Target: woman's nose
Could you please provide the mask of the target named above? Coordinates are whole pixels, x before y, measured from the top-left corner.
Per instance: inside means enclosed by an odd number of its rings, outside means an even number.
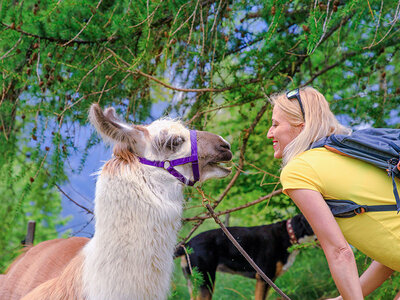
[[[273,132],[272,127],[270,127],[267,134],[267,138],[272,139],[273,137]]]

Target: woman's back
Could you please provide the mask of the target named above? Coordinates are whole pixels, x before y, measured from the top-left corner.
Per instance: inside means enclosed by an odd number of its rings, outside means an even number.
[[[356,159],[339,155],[322,148],[317,148],[305,152],[297,156],[286,165],[281,174],[281,179],[284,190],[289,189],[310,189],[320,192],[325,199],[351,200],[359,204],[374,205],[396,204],[393,194],[393,188],[391,180],[384,171],[374,166]],[[335,218],[339,225],[347,241],[365,254],[395,270],[400,271],[400,224],[400,216],[394,211],[387,212],[370,212],[350,218]],[[400,180],[396,179],[399,186]]]

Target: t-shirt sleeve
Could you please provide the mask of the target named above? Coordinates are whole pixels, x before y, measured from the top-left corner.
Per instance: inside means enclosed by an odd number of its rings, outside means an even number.
[[[286,190],[293,189],[308,189],[316,191],[322,193],[322,185],[320,179],[318,175],[309,163],[304,160],[300,158],[294,158],[284,167],[281,173],[280,178],[283,189],[283,193],[287,194]]]

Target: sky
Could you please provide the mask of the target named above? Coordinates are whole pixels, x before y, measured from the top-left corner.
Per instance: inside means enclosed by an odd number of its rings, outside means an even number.
[[[95,173],[99,171],[103,164],[111,158],[112,152],[112,148],[101,142],[90,149],[86,162],[81,172],[72,172],[71,169],[77,169],[80,165],[82,153],[78,153],[69,160],[70,167],[67,171],[69,181],[63,184],[61,188],[68,196],[62,194],[62,217],[69,217],[70,219],[66,226],[57,228],[60,237],[68,231],[70,236],[80,236],[91,237],[94,232],[94,224],[93,215],[89,213],[72,202],[68,197],[72,199],[76,202],[92,211],[94,208],[95,188],[97,176]],[[75,132],[76,145],[78,149],[84,149],[89,138],[93,131],[92,127],[90,125],[81,127]],[[153,104],[149,119],[144,123],[149,124],[154,120],[162,117],[165,109],[168,104],[162,101]],[[175,118],[176,114],[169,116]]]

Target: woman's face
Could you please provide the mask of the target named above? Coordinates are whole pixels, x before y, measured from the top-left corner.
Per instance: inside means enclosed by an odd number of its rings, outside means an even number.
[[[273,110],[272,119],[272,124],[268,132],[267,137],[268,138],[273,140],[274,156],[275,158],[282,159],[283,151],[288,144],[295,138],[296,138],[301,131],[304,125],[295,126],[291,125],[287,120],[281,109],[280,110],[276,105]]]

